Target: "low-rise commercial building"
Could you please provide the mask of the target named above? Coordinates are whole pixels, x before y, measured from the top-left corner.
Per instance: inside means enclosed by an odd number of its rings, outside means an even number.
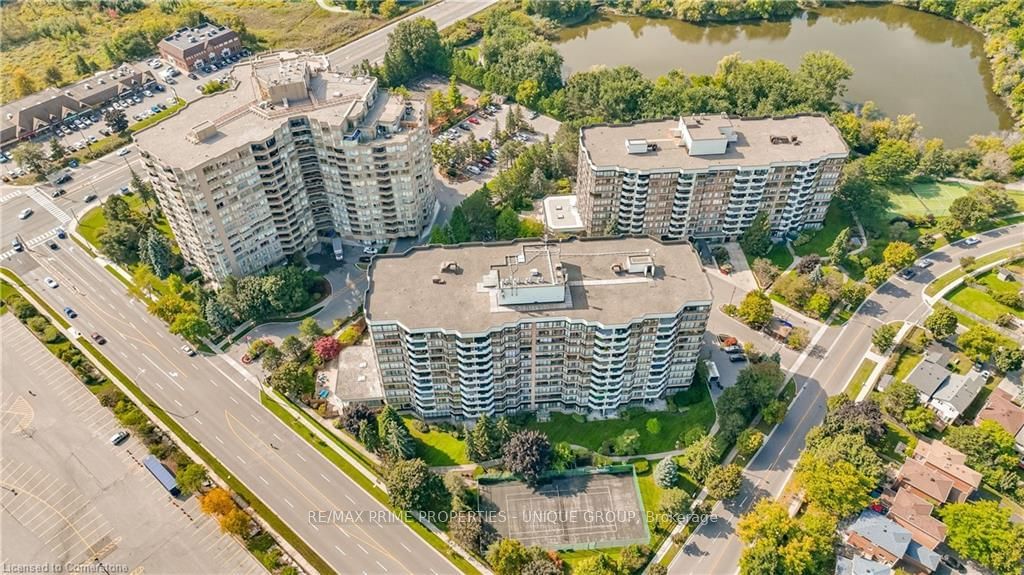
[[[157,44],[161,59],[186,72],[199,68],[212,61],[234,55],[242,50],[241,40],[237,33],[224,26],[218,26],[211,23],[206,23],[196,28],[182,28],[167,36]]]
[[[460,419],[530,410],[547,410],[608,415],[629,404],[649,404],[691,384],[712,302],[710,285],[690,244],[634,237],[553,242],[523,241],[507,243],[417,247],[405,253],[379,256],[371,263],[365,310],[387,402],[424,418],[445,417]]]
[[[331,231],[353,241],[370,243],[417,236],[432,218],[435,201],[430,142],[423,101],[408,100],[380,89],[375,78],[352,78],[331,71],[326,57],[311,54],[275,53],[255,57],[231,69],[230,88],[192,102],[177,114],[135,136],[160,202],[185,258],[213,280],[259,272],[292,254],[314,251]]]
[[[789,233],[821,227],[849,150],[838,131],[824,116],[800,115],[776,118],[741,118],[722,115],[696,115],[683,118],[617,125],[594,125],[581,129],[577,185],[578,208],[585,230],[593,236],[611,233],[644,234],[670,239],[735,240],[751,223],[758,212],[767,211],[773,236],[781,237]]]

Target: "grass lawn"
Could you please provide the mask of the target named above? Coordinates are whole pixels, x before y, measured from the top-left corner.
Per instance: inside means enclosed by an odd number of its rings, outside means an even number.
[[[18,294],[14,287],[5,281],[0,281],[0,315],[5,314],[8,310],[7,306],[5,302],[7,297],[10,295]]]
[[[877,365],[875,361],[868,359],[864,359],[861,363],[847,387],[845,391],[848,396],[852,399],[856,399],[871,373]]]
[[[919,197],[907,190],[900,189],[890,191],[890,197],[892,204],[892,211],[896,214],[911,216],[920,216],[929,213],[928,209],[924,202]]]
[[[824,223],[824,227],[819,230],[811,232],[813,235],[811,241],[800,246],[794,246],[794,251],[801,256],[812,254],[817,254],[824,257],[827,249],[831,246],[835,239],[842,230],[848,227],[855,228],[855,224],[851,216],[839,207],[838,202],[834,202],[829,206]]]
[[[961,285],[946,295],[946,299],[990,321],[994,321],[1003,314],[1010,314],[1024,318],[1024,312],[1002,304],[994,300],[990,294],[975,288]]]
[[[923,355],[906,349],[900,356],[893,373],[894,380],[901,381],[905,381],[906,378],[923,358]]]
[[[886,421],[886,434],[882,440],[882,444],[879,447],[880,455],[889,459],[901,462],[906,459],[908,455],[913,453],[918,441],[914,435],[890,421]],[[896,448],[899,443],[903,443],[906,447],[903,454],[897,453]]]
[[[81,216],[77,230],[92,246],[99,250],[99,237],[106,228],[107,224],[101,204],[90,210]],[[156,228],[172,242],[172,249],[179,251],[176,244],[168,222],[165,218],[160,218],[156,224]],[[144,212],[145,210],[138,195],[122,196],[132,210]]]
[[[673,450],[679,437],[691,429],[697,428],[709,430],[715,419],[715,411],[706,385],[695,385],[691,390],[682,393],[700,393],[700,401],[684,407],[677,412],[662,411],[658,412],[646,412],[631,419],[618,418],[614,419],[586,421],[581,423],[568,414],[552,413],[549,422],[531,422],[528,427],[536,429],[547,434],[552,443],[565,442],[583,446],[592,450],[598,450],[605,439],[613,439],[628,429],[634,429],[640,433],[639,454],[655,453]],[[647,419],[657,419],[662,427],[658,434],[651,434],[646,428]]]
[[[965,271],[961,268],[956,268],[939,277],[926,287],[925,292],[927,294],[933,296],[944,288],[965,275]],[[1016,252],[1020,252],[1023,246],[1012,246],[981,257],[977,258],[973,267],[978,268],[1011,256]]]
[[[781,270],[785,270],[793,263],[794,259],[784,244],[778,243],[773,245],[769,253],[765,257]],[[756,258],[744,252],[749,267],[753,268],[753,263]]]
[[[947,216],[949,212],[949,206],[955,199],[968,194],[973,187],[956,182],[929,182],[925,183],[914,183],[909,186],[915,195],[927,209],[931,213],[938,217]]]
[[[422,459],[430,466],[450,466],[471,463],[466,453],[466,446],[464,442],[451,434],[437,429],[432,429],[425,433],[418,431],[415,426],[416,419],[412,417],[404,417],[406,425],[415,441],[416,447],[416,455]]]

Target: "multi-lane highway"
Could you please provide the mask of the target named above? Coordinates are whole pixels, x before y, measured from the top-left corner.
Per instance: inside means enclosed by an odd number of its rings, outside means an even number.
[[[456,568],[403,524],[367,520],[369,513],[386,514],[384,507],[259,404],[259,389],[222,356],[188,357],[179,350],[184,342],[169,333],[163,323],[149,314],[142,302],[127,297],[123,285],[70,240],[62,240],[58,251],[35,247],[4,262],[55,309],[73,308],[79,316],[70,323],[81,333],[99,332],[109,341],[101,351],[198,440],[340,573],[456,573]],[[335,511],[364,512],[361,520],[323,524],[310,523],[310,512]],[[56,289],[47,288],[42,280],[49,275],[60,284]]]
[[[394,22],[374,32],[327,54],[333,68],[340,71],[348,71],[365,60],[376,63],[382,60],[387,46],[387,39],[397,26],[399,22]],[[439,30],[495,4],[498,0],[445,0],[409,16],[414,18],[423,17],[435,21]]]
[[[959,258],[966,255],[979,256],[1024,243],[1024,223],[980,234],[982,242],[976,246],[949,245],[928,256],[935,264],[908,281],[895,277],[875,291],[845,326],[827,328],[794,373],[798,393],[786,417],[747,467],[741,494],[725,505],[719,505],[714,512],[720,519],[699,527],[670,566],[669,572],[705,575],[732,575],[738,572],[738,563],[743,547],[735,531],[737,519],[762,497],[778,498],[791,475],[809,430],[824,419],[827,397],[842,392],[869,349],[873,330],[881,324],[896,321],[921,322],[931,310],[924,300],[924,288],[935,278],[957,267]]]

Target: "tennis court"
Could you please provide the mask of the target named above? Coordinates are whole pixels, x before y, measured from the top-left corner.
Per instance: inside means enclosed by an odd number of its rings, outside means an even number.
[[[521,482],[511,481],[480,485],[480,510],[487,521],[504,537],[517,539],[525,545],[537,545],[550,550],[587,549],[622,546],[635,543],[646,544],[649,540],[649,532],[635,477],[631,472],[619,474],[590,474],[555,478],[534,489]]]

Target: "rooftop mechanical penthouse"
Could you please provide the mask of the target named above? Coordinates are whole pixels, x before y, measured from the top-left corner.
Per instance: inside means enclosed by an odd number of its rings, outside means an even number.
[[[423,102],[408,100],[380,89],[375,78],[354,78],[331,71],[325,56],[283,52],[260,55],[231,69],[228,89],[194,101],[175,115],[135,136],[162,206],[185,258],[211,280],[258,272],[292,254],[317,250],[323,233],[333,231],[350,240],[370,242],[417,236],[432,216],[435,201],[430,144]]]
[[[417,247],[405,253],[376,257],[370,268],[365,310],[387,402],[423,417],[469,418],[531,410],[608,414],[629,404],[649,404],[691,384],[712,302],[710,286],[692,246],[683,242],[663,242],[643,236],[546,242],[540,241]]]
[[[758,212],[767,211],[774,237],[821,227],[848,151],[839,131],[823,116],[803,115],[775,118],[740,118],[723,115],[696,115],[667,120],[617,125],[598,125],[581,128],[577,185],[578,208],[584,230],[590,234],[627,233],[677,239],[735,240],[751,223]]]

